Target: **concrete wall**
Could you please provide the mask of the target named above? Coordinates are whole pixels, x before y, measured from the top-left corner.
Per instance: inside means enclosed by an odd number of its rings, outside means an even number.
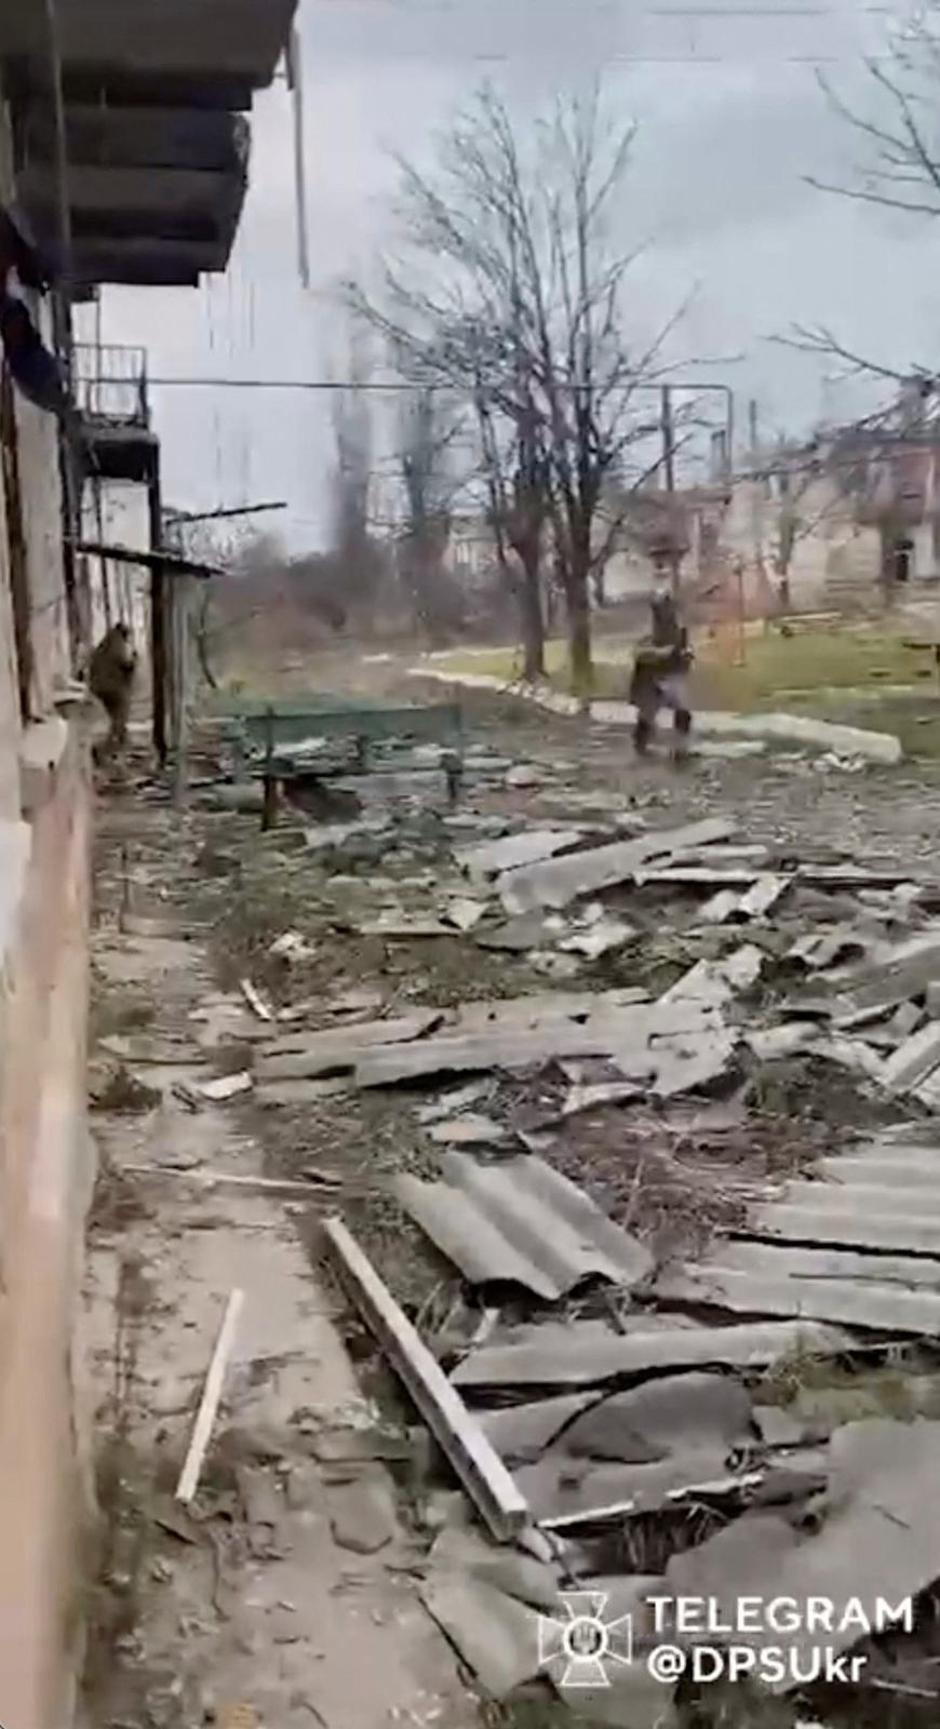
[[[78,1471],[71,1359],[73,1320],[82,1256],[83,1228],[93,1175],[86,1115],[85,1044],[87,1014],[90,789],[85,744],[54,706],[57,683],[69,673],[56,424],[18,397],[14,415],[34,663],[30,725],[21,721],[11,594],[10,527],[0,486],[0,1533],[0,1713],[6,1726],[43,1729],[69,1722],[81,1622],[76,1556],[89,1503]],[[9,134],[6,113],[0,104],[0,201],[10,194]]]

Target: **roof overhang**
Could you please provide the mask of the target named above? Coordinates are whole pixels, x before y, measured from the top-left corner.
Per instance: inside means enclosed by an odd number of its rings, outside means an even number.
[[[78,292],[100,283],[191,285],[204,273],[226,268],[246,191],[249,131],[242,111],[250,107],[254,91],[267,85],[288,42],[297,0],[56,0],[66,121],[73,285]],[[42,8],[32,0],[2,0],[0,7],[0,68],[13,119],[16,198],[52,268],[61,269],[56,139],[51,98],[51,58]]]

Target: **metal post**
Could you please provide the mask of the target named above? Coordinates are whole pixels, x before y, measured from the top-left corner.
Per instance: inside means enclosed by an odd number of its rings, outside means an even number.
[[[151,616],[152,732],[155,753],[161,770],[167,764],[167,711],[166,575],[163,567],[157,566],[152,571],[150,584]],[[148,498],[151,551],[161,550],[163,529],[159,462],[159,454],[157,450],[148,483]]]
[[[680,557],[673,538],[675,529],[673,502],[675,495],[675,450],[671,387],[663,384],[661,393],[662,411],[661,420],[662,428],[664,481],[668,502],[667,509],[668,560],[671,573],[671,585],[674,598],[678,600],[680,588]]]
[[[273,826],[275,820],[277,800],[277,788],[274,769],[275,727],[274,707],[269,706],[266,711],[265,740],[265,760],[263,790],[262,832],[268,832]]]

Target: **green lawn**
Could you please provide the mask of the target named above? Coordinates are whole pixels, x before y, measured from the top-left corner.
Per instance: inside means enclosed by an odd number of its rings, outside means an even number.
[[[907,754],[940,757],[940,683],[931,653],[906,647],[902,632],[808,622],[786,637],[777,630],[751,629],[744,639],[699,636],[692,684],[695,703],[701,708],[747,713],[772,708],[898,733]],[[627,699],[633,642],[624,637],[612,636],[595,639],[595,696]],[[435,663],[441,670],[495,676],[510,681],[522,671],[518,651],[497,649],[485,654],[457,651]],[[565,642],[554,639],[547,648],[548,675],[558,689],[569,689]]]

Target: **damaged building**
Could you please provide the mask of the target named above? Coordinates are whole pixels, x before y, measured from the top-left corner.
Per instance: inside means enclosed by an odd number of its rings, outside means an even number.
[[[289,39],[296,0],[168,0],[158,8],[113,0],[7,0],[0,12],[0,261],[4,366],[0,378],[0,845],[3,853],[2,1218],[0,1325],[0,1471],[4,1548],[0,1582],[0,1666],[5,1720],[27,1729],[68,1721],[81,1617],[76,1614],[76,1547],[83,1520],[83,1419],[76,1409],[69,1361],[83,1227],[95,1173],[84,1111],[91,801],[83,705],[74,675],[85,665],[92,633],[127,603],[139,629],[152,620],[158,682],[169,581],[163,568],[158,443],[152,429],[136,356],[120,378],[121,357],[75,350],[72,318],[105,284],[188,285],[225,268],[238,226],[248,178],[249,116],[255,92],[269,85]],[[91,479],[140,484],[150,504],[114,538],[152,552],[147,582],[116,592],[100,558],[85,557]]]

